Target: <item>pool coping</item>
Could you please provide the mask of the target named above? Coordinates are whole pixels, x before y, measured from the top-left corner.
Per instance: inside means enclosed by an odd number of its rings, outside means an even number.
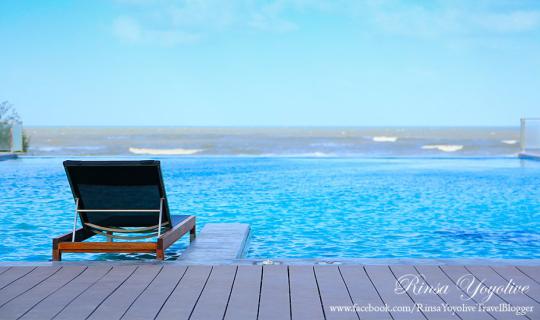
[[[525,160],[540,160],[540,153],[524,152],[520,152],[518,155],[519,158]]]
[[[0,161],[8,160],[13,159],[17,159],[18,157],[18,155],[13,153],[1,153],[0,151]]]
[[[496,259],[474,258],[457,258],[435,259],[399,258],[364,258],[326,259],[316,258],[310,259],[277,258],[273,259],[237,259],[219,260],[211,259],[194,262],[187,262],[180,260],[167,261],[149,260],[112,260],[98,261],[94,260],[66,261],[8,261],[0,262],[0,266],[8,267],[17,266],[43,266],[66,265],[170,265],[434,265],[438,266],[449,265],[517,266],[540,266],[540,259]]]

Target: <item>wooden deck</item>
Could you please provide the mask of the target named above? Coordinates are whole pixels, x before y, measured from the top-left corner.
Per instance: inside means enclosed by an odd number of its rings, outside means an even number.
[[[188,264],[216,264],[216,261],[230,261],[238,258],[242,255],[250,230],[249,224],[235,223],[207,223],[199,233],[196,238],[181,255],[177,261]]]
[[[8,267],[0,265],[0,319],[232,319],[429,319],[540,319],[540,266],[489,266],[369,265],[316,266],[310,265],[215,265],[199,265],[185,266],[167,263],[131,265],[98,263],[85,265],[61,264],[35,267],[25,266]],[[468,294],[455,285],[458,278],[467,274],[485,280],[481,286],[506,285],[511,278],[515,285],[530,285],[526,294],[495,293],[485,306],[505,305],[534,307],[534,311],[522,316],[513,312],[440,312],[420,310],[414,305],[437,306],[444,304],[455,306],[476,306],[488,293],[479,294],[468,300],[463,300]],[[400,294],[395,293],[396,279],[406,274],[423,275],[430,286],[449,285],[446,293],[416,295],[411,292]],[[386,304],[391,311],[361,311],[361,307],[381,308]],[[336,311],[337,307],[358,306],[357,311]],[[413,308],[411,312],[400,311],[396,308]]]

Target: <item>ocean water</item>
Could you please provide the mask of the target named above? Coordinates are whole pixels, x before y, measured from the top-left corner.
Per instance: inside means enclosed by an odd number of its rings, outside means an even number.
[[[144,128],[114,127],[93,127],[83,128],[61,127],[55,128],[27,128],[31,141],[30,154],[35,155],[159,155],[234,156],[314,156],[318,157],[427,156],[461,157],[466,156],[511,156],[519,152],[519,127],[452,127],[439,128],[433,127],[375,128],[202,128],[148,127]]]
[[[250,258],[519,258],[527,259],[540,258],[540,162],[520,160],[506,157],[369,157],[217,157],[153,157],[161,161],[172,214],[192,214],[197,216],[199,229],[207,222],[241,222],[251,224],[252,231],[245,257]],[[0,162],[0,261],[45,261],[50,259],[51,237],[71,231],[74,204],[62,166],[62,160],[85,158],[74,156],[56,157],[30,157]],[[66,254],[66,260],[151,259],[153,255],[139,254],[104,254],[88,255]],[[169,260],[177,258],[187,243],[187,238],[168,249]],[[125,159],[140,159],[144,157],[113,157]]]

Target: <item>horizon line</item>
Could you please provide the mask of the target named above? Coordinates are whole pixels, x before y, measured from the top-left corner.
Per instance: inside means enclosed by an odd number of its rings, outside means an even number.
[[[314,128],[327,129],[348,128],[352,129],[369,128],[518,128],[520,127],[519,123],[515,125],[354,125],[356,126],[348,125],[23,125],[24,128],[192,128],[225,129],[233,128],[240,129],[270,129],[289,128],[293,129]]]

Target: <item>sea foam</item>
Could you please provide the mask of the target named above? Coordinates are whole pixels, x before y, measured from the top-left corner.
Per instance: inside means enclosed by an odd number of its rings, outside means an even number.
[[[392,136],[375,136],[371,139],[375,142],[396,142],[398,139],[398,137]]]
[[[463,149],[463,145],[426,145],[422,146],[422,149],[436,149],[440,151],[447,152],[455,152],[460,150]]]
[[[180,148],[170,149],[163,149],[141,148],[137,148],[131,147],[130,146],[129,151],[134,154],[159,155],[191,155],[204,150],[202,149],[184,149]]]

